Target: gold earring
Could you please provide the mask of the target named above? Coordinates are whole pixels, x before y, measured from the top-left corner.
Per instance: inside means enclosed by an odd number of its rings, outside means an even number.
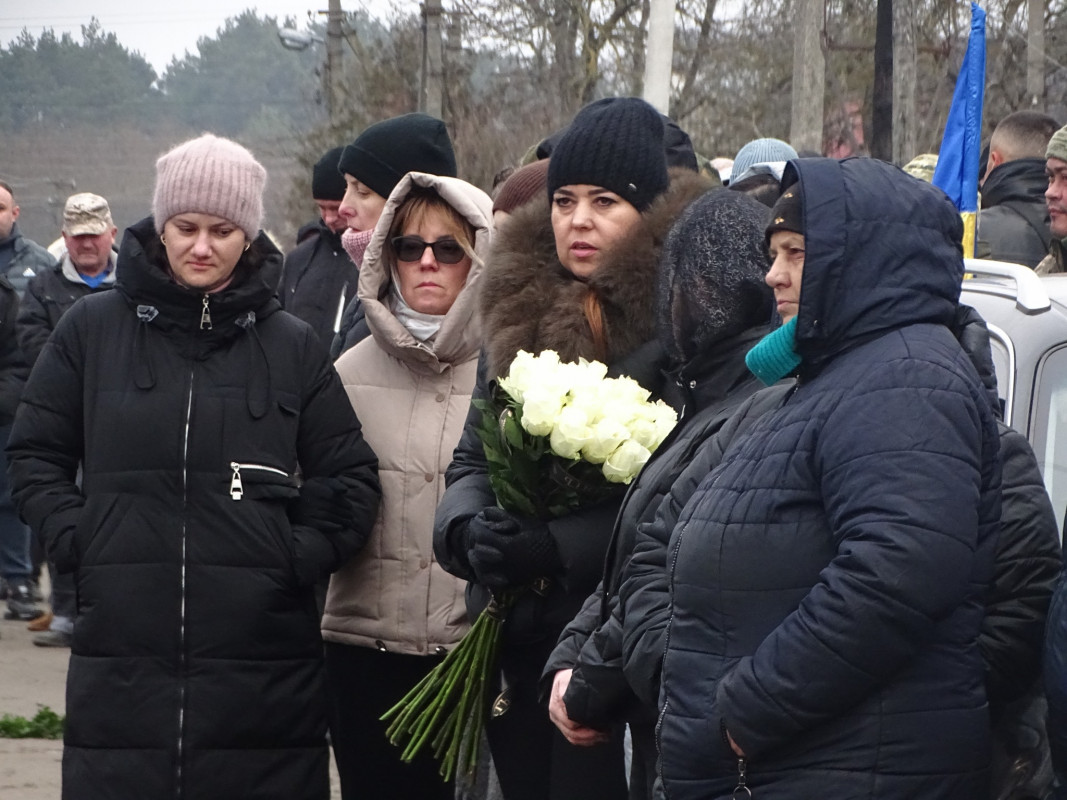
[[[161,234],[160,236],[160,240],[163,245],[166,246],[165,235]]]
[[[246,241],[246,243],[244,247],[244,251],[248,251],[251,243]]]

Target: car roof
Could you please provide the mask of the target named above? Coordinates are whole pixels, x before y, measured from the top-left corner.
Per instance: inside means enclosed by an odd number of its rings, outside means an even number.
[[[998,373],[1002,398],[1006,394],[1011,406],[1005,409],[1006,422],[1029,436],[1031,403],[1038,369],[1047,352],[1067,345],[1067,274],[1039,276],[1028,267],[1001,262],[967,259],[965,263],[967,272],[962,286],[961,303],[974,307],[986,321],[995,342],[999,342],[1009,353],[1011,377]]]

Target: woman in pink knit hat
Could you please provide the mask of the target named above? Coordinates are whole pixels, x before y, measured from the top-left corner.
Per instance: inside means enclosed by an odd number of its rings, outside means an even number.
[[[261,230],[265,170],[244,147],[207,134],[177,146],[158,160],[152,215],[128,229],[121,245],[116,290],[86,298],[66,313],[38,361],[10,440],[11,477],[21,513],[41,535],[59,572],[74,572],[79,603],[68,676],[63,789],[64,800],[188,798],[298,798],[325,800],[329,794],[325,688],[314,584],[360,548],[374,521],[380,492],[375,455],[365,442],[344,390],[309,326],[280,310],[274,291],[283,259]]]

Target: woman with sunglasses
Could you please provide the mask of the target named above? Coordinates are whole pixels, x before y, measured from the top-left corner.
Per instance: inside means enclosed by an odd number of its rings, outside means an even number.
[[[584,107],[558,141],[549,161],[546,194],[519,208],[499,228],[480,298],[485,334],[484,379],[504,376],[518,351],[556,350],[563,361],[600,360],[615,374],[629,375],[654,392],[661,386],[664,357],[655,340],[655,288],[662,240],[683,209],[711,185],[691,171],[668,172],[663,117],[638,98],[608,98]],[[485,457],[473,428],[481,412],[473,411],[447,476],[448,487],[438,511],[434,534],[435,552],[445,568],[469,581],[468,604],[472,616],[487,604],[489,590],[538,585],[518,599],[503,627],[499,673],[492,688],[497,712],[486,723],[487,738],[503,794],[507,800],[614,800],[627,797],[622,730],[584,731],[586,747],[572,746],[552,724],[538,686],[541,674],[560,634],[596,587],[622,495],[550,520],[517,517],[498,508],[489,483]],[[488,389],[480,383],[476,396]]]
[[[381,791],[391,797],[451,798],[455,790],[437,775],[437,765],[427,752],[408,765],[400,761],[400,750],[388,744],[379,717],[421,679],[468,628],[462,581],[442,570],[431,552],[434,511],[444,490],[444,473],[460,436],[474,386],[481,339],[475,316],[475,292],[491,238],[491,198],[463,180],[414,172],[402,177],[386,202],[364,256],[358,289],[371,335],[343,354],[335,364],[364,428],[365,437],[380,458],[383,497],[376,525],[365,548],[331,577],[322,625],[332,712],[331,732],[344,799]]]

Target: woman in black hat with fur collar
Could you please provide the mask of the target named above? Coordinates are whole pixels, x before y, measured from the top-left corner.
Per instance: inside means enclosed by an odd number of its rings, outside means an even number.
[[[690,170],[667,171],[662,117],[650,106],[637,98],[609,98],[584,107],[553,150],[548,170],[548,202],[539,198],[521,207],[499,228],[483,281],[480,303],[485,341],[476,397],[485,396],[487,380],[504,375],[518,351],[556,350],[563,361],[599,360],[608,364],[611,375],[629,375],[656,392],[663,355],[655,341],[654,289],[661,245],[675,218],[710,185]],[[503,793],[507,800],[558,800],[626,797],[621,730],[588,733],[590,747],[574,747],[553,727],[538,691],[538,679],[559,635],[596,586],[621,497],[550,520],[520,518],[498,509],[489,482],[483,450],[474,429],[481,412],[473,410],[446,477],[447,489],[438,510],[434,535],[435,554],[445,569],[468,580],[468,606],[473,617],[485,606],[491,589],[523,586],[546,577],[543,592],[526,592],[511,611],[504,627],[499,674],[494,685],[507,711],[487,721],[486,730]]]

